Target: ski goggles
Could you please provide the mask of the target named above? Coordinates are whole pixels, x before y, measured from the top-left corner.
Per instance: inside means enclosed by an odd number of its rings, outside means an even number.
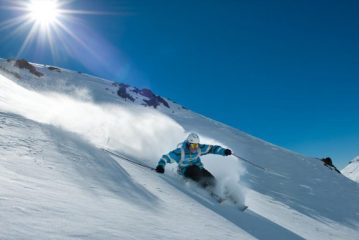
[[[197,149],[199,146],[199,144],[197,143],[191,143],[189,144],[192,149]]]

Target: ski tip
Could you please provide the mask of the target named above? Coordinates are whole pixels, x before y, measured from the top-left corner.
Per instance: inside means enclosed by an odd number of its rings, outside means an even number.
[[[248,206],[241,206],[243,207],[239,207],[239,210],[243,212],[247,209],[248,209]]]

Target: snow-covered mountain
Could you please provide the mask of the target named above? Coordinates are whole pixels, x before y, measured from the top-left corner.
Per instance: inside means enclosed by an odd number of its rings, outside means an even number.
[[[142,89],[51,66],[32,64],[22,61],[0,60],[0,239],[358,239],[359,227],[359,185],[343,176],[325,167],[321,161],[303,156],[274,145],[191,111],[147,89]],[[154,167],[162,154],[174,149],[190,131],[198,132],[203,143],[214,143],[230,148],[238,155],[268,169],[264,171],[234,157],[204,156],[203,162],[219,181],[218,191],[228,189],[241,201],[250,207],[244,212],[237,211],[235,206],[228,204],[219,204],[192,183],[183,181],[176,173],[175,164],[166,166],[166,175],[161,175],[103,151],[103,148],[125,155],[145,165]]]
[[[343,174],[347,177],[353,180],[354,181],[359,182],[359,156],[358,156],[351,161],[349,163],[342,171]]]

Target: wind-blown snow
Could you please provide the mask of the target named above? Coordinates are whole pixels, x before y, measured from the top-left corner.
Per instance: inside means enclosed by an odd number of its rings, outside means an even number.
[[[40,80],[24,70],[17,70],[9,63],[1,62],[1,67],[20,74],[24,79],[16,81],[0,74],[0,203],[0,239],[252,239],[357,239],[359,228],[359,185],[324,167],[320,161],[302,156],[266,142],[182,108],[170,101],[170,109],[160,108],[156,110],[123,101],[115,94],[110,82],[63,70],[59,74],[37,66],[44,75]],[[141,162],[154,167],[161,155],[175,148],[190,131],[198,132],[203,143],[219,144],[232,149],[237,155],[270,169],[267,173],[235,158],[210,155],[203,157],[204,164],[220,181],[219,193],[228,187],[239,200],[250,206],[245,213],[238,212],[232,205],[218,205],[208,195],[193,184],[182,180],[176,173],[176,164],[168,165],[164,176],[139,166],[132,165],[120,158],[109,155],[100,149],[104,147],[128,155]]]
[[[68,131],[76,133],[100,148],[119,149],[127,155],[141,159],[154,167],[161,155],[176,147],[179,142],[186,138],[186,134],[183,128],[177,123],[166,115],[154,110],[132,105],[124,107],[124,106],[107,103],[97,104],[91,100],[95,97],[90,95],[90,91],[84,88],[77,90],[73,87],[71,92],[75,97],[55,92],[47,91],[40,91],[29,90],[0,75],[0,95],[5,100],[0,102],[0,108],[4,111],[15,113],[38,122],[54,125]],[[243,191],[238,187],[236,191],[231,185],[239,183],[239,175],[242,170],[237,161],[233,161],[231,169],[233,169],[230,175],[227,168],[223,168],[220,164],[215,164],[214,168],[218,170],[223,169],[225,177],[219,177],[219,183],[217,191],[222,196],[224,191],[224,186],[228,186],[235,195],[238,201],[244,201]],[[218,141],[203,137],[204,142],[218,145]],[[216,163],[219,157],[212,157]]]
[[[156,111],[136,106],[130,106],[124,107],[112,104],[97,104],[91,101],[80,100],[67,95],[53,92],[38,92],[27,89],[0,75],[0,95],[2,99],[0,102],[0,110],[18,114],[35,121],[42,123],[50,124],[71,132],[77,133],[94,144],[99,147],[120,148],[126,153],[148,159],[158,158],[159,155],[177,144],[179,140],[185,137],[184,129],[174,121],[168,117]],[[91,99],[91,96],[84,99]]]

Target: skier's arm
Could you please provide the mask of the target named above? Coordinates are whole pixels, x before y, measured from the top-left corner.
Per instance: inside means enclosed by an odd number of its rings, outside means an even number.
[[[181,149],[179,148],[176,149],[170,152],[169,153],[162,156],[158,163],[158,166],[160,166],[164,167],[166,164],[167,163],[179,162],[181,157]]]
[[[216,145],[210,145],[202,144],[200,145],[201,151],[201,155],[212,154],[216,154],[225,156],[230,155],[231,155],[231,151],[230,149],[226,149],[220,146]]]

